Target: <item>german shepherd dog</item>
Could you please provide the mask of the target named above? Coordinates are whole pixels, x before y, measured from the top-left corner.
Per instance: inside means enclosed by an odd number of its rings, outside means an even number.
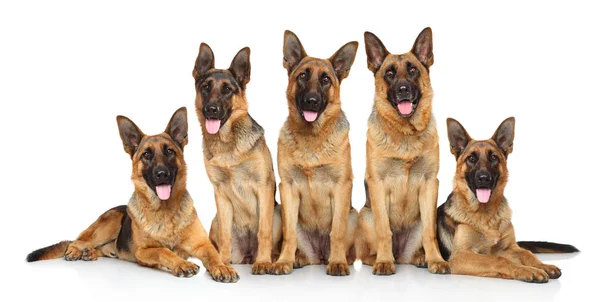
[[[54,245],[34,251],[27,256],[27,262],[63,257],[69,261],[81,260],[91,261],[103,256],[135,262],[143,266],[168,269],[173,275],[180,277],[190,277],[198,273],[199,266],[186,260],[190,256],[198,257],[216,282],[237,282],[239,277],[235,270],[221,261],[218,253],[211,243],[197,215],[192,199],[186,189],[186,167],[182,150],[188,141],[187,109],[183,107],[174,113],[165,131],[157,135],[145,135],[128,117],[118,116],[117,123],[125,151],[132,157],[132,171],[131,178],[134,184],[135,190],[127,205],[118,206],[105,212],[74,241],[64,241]]]
[[[439,153],[438,136],[432,110],[433,93],[430,82],[429,69],[434,61],[431,28],[425,28],[418,36],[410,52],[398,55],[389,53],[381,41],[373,33],[365,32],[365,43],[368,67],[374,73],[375,81],[374,106],[368,122],[367,141],[367,160],[365,182],[367,200],[359,216],[356,242],[357,254],[364,264],[373,265],[373,275],[389,275],[395,273],[395,264],[410,263],[423,268],[426,264],[431,273],[449,273],[449,267],[440,254],[437,242],[435,225],[438,187]]]
[[[263,274],[268,273],[281,240],[281,222],[279,206],[275,207],[275,180],[271,154],[266,144],[263,128],[249,115],[245,92],[246,85],[250,79],[250,49],[246,47],[239,51],[227,70],[215,69],[213,52],[207,44],[202,42],[193,72],[196,90],[196,111],[203,130],[204,161],[208,176],[213,185],[217,210],[217,214],[212,223],[210,234],[210,238],[217,248],[224,263],[253,264],[252,274]]]
[[[349,265],[355,260],[353,241],[356,226],[357,214],[351,205],[352,175],[349,136],[349,124],[341,108],[340,93],[340,82],[348,76],[356,54],[358,42],[348,42],[328,59],[313,58],[307,55],[298,37],[290,31],[285,31],[283,51],[284,55],[283,64],[288,72],[287,96],[289,115],[280,132],[278,143],[278,169],[281,180],[280,191],[282,206],[283,230],[283,243],[280,257],[271,269],[271,274],[291,274],[293,267],[297,268],[310,264],[327,264],[326,274],[336,276],[350,275]]]
[[[437,216],[438,238],[443,257],[448,259],[452,273],[457,274],[514,279],[529,282],[543,283],[561,276],[561,270],[553,265],[544,264],[529,251],[549,253],[572,252],[578,251],[574,246],[545,242],[516,242],[513,225],[511,223],[511,210],[504,195],[504,189],[508,180],[507,157],[512,151],[513,145],[515,119],[511,117],[502,122],[492,137],[487,140],[473,140],[459,122],[451,118],[447,120],[448,135],[452,154],[456,157],[457,163],[453,190],[446,202],[439,207]]]

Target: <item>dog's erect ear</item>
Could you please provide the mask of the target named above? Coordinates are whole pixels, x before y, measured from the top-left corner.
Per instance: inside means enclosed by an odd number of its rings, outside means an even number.
[[[447,125],[448,137],[450,144],[451,153],[458,159],[463,152],[464,152],[467,145],[471,139],[469,135],[462,125],[456,120],[448,117],[447,121]]]
[[[415,41],[415,42],[411,51],[417,58],[420,62],[428,68],[434,63],[432,32],[431,28],[427,27],[427,28],[423,29]]]
[[[188,130],[187,115],[187,111],[186,107],[181,107],[174,113],[169,122],[165,131],[172,139],[176,143],[182,148],[187,144],[188,140]]]
[[[367,60],[368,68],[374,73],[376,73],[389,53],[379,38],[372,33],[368,31],[364,33],[365,47],[367,56]]]
[[[340,81],[347,77],[349,73],[351,67],[355,59],[356,54],[358,47],[358,42],[353,41],[346,44],[339,49],[336,53],[332,55],[329,59],[334,69],[337,78]]]
[[[496,144],[502,151],[506,157],[512,152],[513,148],[514,135],[515,119],[514,117],[509,117],[502,122],[492,137],[492,139]]]
[[[250,61],[250,48],[246,47],[238,52],[232,61],[229,70],[233,75],[242,88],[244,90],[246,85],[250,80],[250,72],[251,68]]]
[[[201,43],[198,54],[193,71],[193,78],[197,79],[209,70],[214,68],[214,55],[212,50],[206,43]]]
[[[284,34],[284,38],[283,53],[284,54],[283,61],[283,65],[288,71],[288,76],[292,71],[299,63],[307,55],[299,39],[292,31],[286,30]]]
[[[124,116],[119,115],[116,119],[118,125],[120,136],[122,140],[124,149],[132,158],[137,150],[144,135],[140,129],[128,118]]]

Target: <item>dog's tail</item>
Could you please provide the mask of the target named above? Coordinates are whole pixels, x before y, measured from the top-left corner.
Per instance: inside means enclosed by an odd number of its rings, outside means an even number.
[[[28,262],[32,262],[36,261],[53,259],[63,257],[68,247],[72,241],[62,241],[58,243],[47,247],[36,250],[27,255],[26,260]]]
[[[534,253],[569,253],[580,252],[577,248],[572,245],[549,242],[537,241],[520,241],[516,243],[522,248],[530,251]]]

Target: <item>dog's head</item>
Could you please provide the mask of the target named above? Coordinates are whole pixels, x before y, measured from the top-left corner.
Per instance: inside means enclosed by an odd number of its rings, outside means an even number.
[[[410,52],[402,54],[390,54],[379,38],[369,31],[364,34],[368,68],[374,73],[376,89],[376,105],[380,111],[389,116],[398,116],[401,120],[408,119],[419,124],[427,124],[431,110],[431,103],[433,94],[430,83],[429,70],[434,61],[432,39],[432,32],[430,28],[425,28],[418,36]]]
[[[289,80],[287,91],[288,106],[291,118],[308,123],[318,122],[319,118],[332,108],[331,111],[340,110],[340,85],[342,80],[347,77],[354,61],[358,45],[357,41],[349,42],[343,46],[328,59],[308,57],[298,37],[292,31],[285,31],[284,35],[283,58],[283,66],[287,69]]]
[[[131,120],[124,116],[117,116],[117,123],[125,151],[132,157],[132,179],[137,189],[144,189],[152,191],[161,200],[169,200],[172,191],[181,192],[185,190],[186,169],[183,154],[183,149],[187,142],[188,127],[187,122],[187,109],[182,107],[175,112],[163,133],[156,135],[145,135]]]
[[[222,127],[226,127],[232,123],[238,118],[246,114],[248,109],[245,93],[245,88],[250,79],[250,50],[247,46],[241,50],[236,54],[228,70],[214,69],[214,55],[210,47],[203,42],[200,47],[199,52],[193,71],[193,76],[195,80],[196,98],[196,111],[205,134],[216,134]]]
[[[507,158],[512,151],[513,146],[515,119],[511,117],[503,121],[491,138],[487,140],[473,140],[459,122],[451,118],[447,119],[448,136],[450,143],[451,152],[454,154],[457,160],[457,167],[455,177],[455,185],[475,196],[480,203],[486,203],[490,200],[499,200],[503,195],[504,188],[508,179]]]

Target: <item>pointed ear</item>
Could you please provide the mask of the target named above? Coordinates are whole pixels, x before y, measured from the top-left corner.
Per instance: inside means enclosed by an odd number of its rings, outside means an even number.
[[[250,72],[251,68],[250,63],[250,50],[247,46],[238,52],[232,61],[229,70],[233,75],[242,88],[245,89],[246,84],[250,81]]]
[[[368,67],[374,74],[378,71],[386,57],[389,53],[379,38],[372,33],[368,31],[364,33],[365,46],[367,57],[367,61]]]
[[[211,48],[205,43],[201,43],[199,50],[199,53],[197,57],[193,71],[193,78],[197,79],[209,70],[214,68],[214,55]]]
[[[283,52],[284,56],[283,61],[283,65],[288,71],[288,76],[302,59],[307,56],[307,55],[299,39],[292,31],[286,30],[284,34],[284,41]]]
[[[492,137],[496,144],[502,151],[506,157],[512,152],[513,146],[514,137],[515,117],[509,117],[502,122]]]
[[[464,152],[467,145],[471,139],[469,135],[462,125],[456,120],[448,117],[447,121],[447,125],[448,137],[450,144],[451,153],[458,159],[463,152]]]
[[[329,59],[334,69],[337,78],[340,81],[347,77],[355,59],[356,54],[358,47],[358,42],[353,41],[346,44],[339,49],[336,53],[332,55]]]
[[[427,27],[427,28],[423,29],[415,41],[415,42],[411,51],[417,58],[420,62],[428,68],[434,63],[433,47],[432,40],[432,32],[431,28]]]
[[[119,131],[123,144],[124,149],[132,158],[137,150],[144,135],[142,132],[131,120],[124,116],[119,115],[116,119],[117,121]]]
[[[188,130],[187,115],[187,111],[186,107],[181,107],[174,113],[169,122],[165,131],[173,140],[176,143],[182,148],[187,144],[188,140]]]

